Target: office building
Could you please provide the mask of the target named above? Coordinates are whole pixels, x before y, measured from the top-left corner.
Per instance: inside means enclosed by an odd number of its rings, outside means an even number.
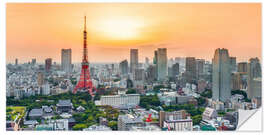
[[[72,72],[72,50],[70,49],[62,49],[61,52],[61,66],[62,70],[68,73]]]
[[[229,54],[227,49],[221,49],[219,48],[215,50],[215,52],[212,64],[213,64],[212,83],[212,99],[220,101],[225,102],[230,99],[231,95],[231,84],[230,86],[231,78],[231,74],[230,68],[231,70],[230,59]]]
[[[241,62],[239,63],[238,64],[238,72],[247,72],[247,62]]]
[[[261,76],[262,78],[261,71],[261,67],[260,62],[258,58],[252,58],[249,60],[248,67],[248,90],[247,94],[249,99],[260,97],[261,97]]]
[[[45,60],[45,71],[48,72],[51,70],[52,62],[52,58],[48,58],[46,59]]]
[[[164,81],[166,78],[168,74],[167,61],[167,49],[165,48],[158,48],[157,53],[157,77],[158,81]]]
[[[122,60],[124,61],[121,61],[119,65],[120,73],[123,75],[127,75],[128,73],[128,61],[126,60]]]
[[[39,86],[42,86],[44,83],[44,76],[42,72],[38,72],[37,77],[37,82]]]
[[[230,57],[231,73],[232,72],[237,72],[237,66],[236,61],[236,57]]]
[[[134,116],[130,114],[126,114],[124,115],[119,115],[118,120],[118,131],[127,131],[131,130],[132,127],[140,127],[144,126],[143,118],[141,117]]]
[[[186,57],[186,72],[185,70],[186,79],[188,83],[192,83],[192,82],[196,81],[196,61],[195,57]]]
[[[121,94],[119,95],[113,95],[101,96],[100,100],[100,104],[103,105],[109,105],[115,107],[126,106],[126,105],[131,107],[135,107],[135,106],[139,105],[140,99],[140,95],[138,94]]]
[[[134,72],[137,67],[138,69],[138,49],[130,49],[130,72],[133,73]]]

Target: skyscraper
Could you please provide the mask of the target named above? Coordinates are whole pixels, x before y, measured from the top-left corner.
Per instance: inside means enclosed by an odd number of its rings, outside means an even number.
[[[61,69],[66,72],[69,73],[72,71],[72,64],[71,66],[72,62],[72,57],[71,53],[72,55],[72,50],[70,49],[62,49],[61,52]]]
[[[51,70],[52,60],[52,58],[48,58],[46,59],[45,60],[45,71],[48,72]]]
[[[167,49],[165,48],[158,48],[157,53],[157,77],[158,81],[164,81],[166,78],[168,74],[167,61]]]
[[[120,71],[122,75],[127,75],[128,73],[128,61],[126,60],[122,60],[124,61],[121,61],[119,65]]]
[[[230,57],[231,71],[232,72],[236,72],[237,71],[236,58],[237,57]]]
[[[34,65],[36,64],[36,60],[37,59],[33,58],[31,64]]]
[[[239,63],[238,64],[238,72],[247,72],[247,62],[241,62]]]
[[[39,86],[42,86],[44,83],[44,76],[42,72],[38,72],[37,77],[37,82]]]
[[[257,58],[252,58],[249,60],[248,67],[248,97],[250,99],[257,97],[261,97],[261,66],[258,58],[256,57]]]
[[[186,70],[185,75],[186,73],[186,79],[188,83],[190,83],[196,80],[196,61],[195,57],[186,57]]]
[[[15,61],[15,65],[18,65],[18,59],[16,57]]]
[[[204,69],[205,61],[204,59],[196,59],[196,78],[197,80],[201,79],[204,73]]]
[[[215,101],[216,100],[224,102],[230,99],[231,95],[231,84],[230,86],[231,78],[231,73],[230,69],[231,64],[230,63],[230,59],[229,55],[228,50],[223,48],[223,49],[218,48],[215,51],[214,57],[212,62],[213,66],[212,81],[212,97]]]
[[[138,49],[130,49],[130,71],[132,74],[137,67],[138,69]]]

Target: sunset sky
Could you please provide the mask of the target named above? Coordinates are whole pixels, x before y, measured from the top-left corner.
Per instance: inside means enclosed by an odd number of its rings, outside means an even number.
[[[237,61],[245,61],[251,57],[261,57],[261,5],[256,3],[250,4],[215,4],[173,3],[169,4],[159,3],[137,3],[121,4],[113,3],[65,4],[11,4],[7,4],[6,24],[7,40],[7,62],[14,62],[15,58],[19,58],[19,63],[27,62],[34,58],[39,62],[44,63],[45,58],[52,58],[53,61],[60,62],[62,48],[72,48],[72,62],[80,62],[82,57],[83,29],[84,15],[87,16],[88,44],[89,62],[119,62],[125,59],[129,60],[129,48],[135,48],[139,49],[139,58],[140,62],[144,62],[145,57],[153,58],[154,52],[157,48],[167,48],[168,58],[177,57],[190,56],[211,60],[214,54],[215,48],[225,48],[229,49],[229,55],[237,57]]]

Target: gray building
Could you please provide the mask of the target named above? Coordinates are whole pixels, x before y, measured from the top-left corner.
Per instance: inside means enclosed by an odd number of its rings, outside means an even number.
[[[138,66],[138,49],[130,49],[130,72],[133,73],[134,71]]]
[[[196,61],[195,57],[186,57],[186,68],[185,75],[187,76],[185,76],[188,83],[190,83],[196,80]]]
[[[72,57],[71,53],[72,55],[72,50],[70,49],[62,49],[61,52],[61,66],[62,70],[68,73],[70,73],[72,70]]]
[[[237,70],[236,57],[230,57],[231,73],[232,72],[236,72]]]
[[[157,53],[157,77],[158,81],[164,81],[166,78],[168,74],[167,61],[167,49],[165,48],[158,48]]]
[[[72,105],[71,100],[58,100],[60,101],[56,104],[57,108],[57,112],[60,113],[66,112],[70,113],[72,108]]]
[[[120,62],[119,67],[120,71],[122,75],[127,75],[128,73],[128,61],[126,60],[124,60]]]
[[[212,82],[212,97],[215,101],[216,100],[224,102],[230,99],[231,95],[231,87],[230,83],[231,79],[231,73],[230,69],[231,64],[230,63],[230,59],[229,55],[228,50],[223,48],[223,49],[218,48],[215,51],[214,57],[212,61],[213,65]]]
[[[249,60],[248,67],[248,90],[247,94],[249,99],[251,99],[257,97],[261,97],[261,76],[262,78],[261,71],[261,67],[260,62],[258,58],[252,58]]]
[[[119,115],[118,120],[118,130],[121,131],[129,131],[133,126],[140,127],[144,126],[144,121],[143,123],[142,117],[139,117],[128,114],[124,115]]]

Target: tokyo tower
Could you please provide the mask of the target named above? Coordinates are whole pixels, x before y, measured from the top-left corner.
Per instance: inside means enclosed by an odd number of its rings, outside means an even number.
[[[82,65],[81,71],[80,78],[78,82],[73,91],[74,95],[78,90],[84,92],[86,92],[84,91],[89,92],[89,93],[91,96],[95,96],[94,95],[92,90],[94,89],[93,86],[90,75],[89,66],[88,57],[87,40],[86,22],[86,15],[84,18],[84,29],[83,33],[84,37],[83,48],[83,56],[81,65]]]

